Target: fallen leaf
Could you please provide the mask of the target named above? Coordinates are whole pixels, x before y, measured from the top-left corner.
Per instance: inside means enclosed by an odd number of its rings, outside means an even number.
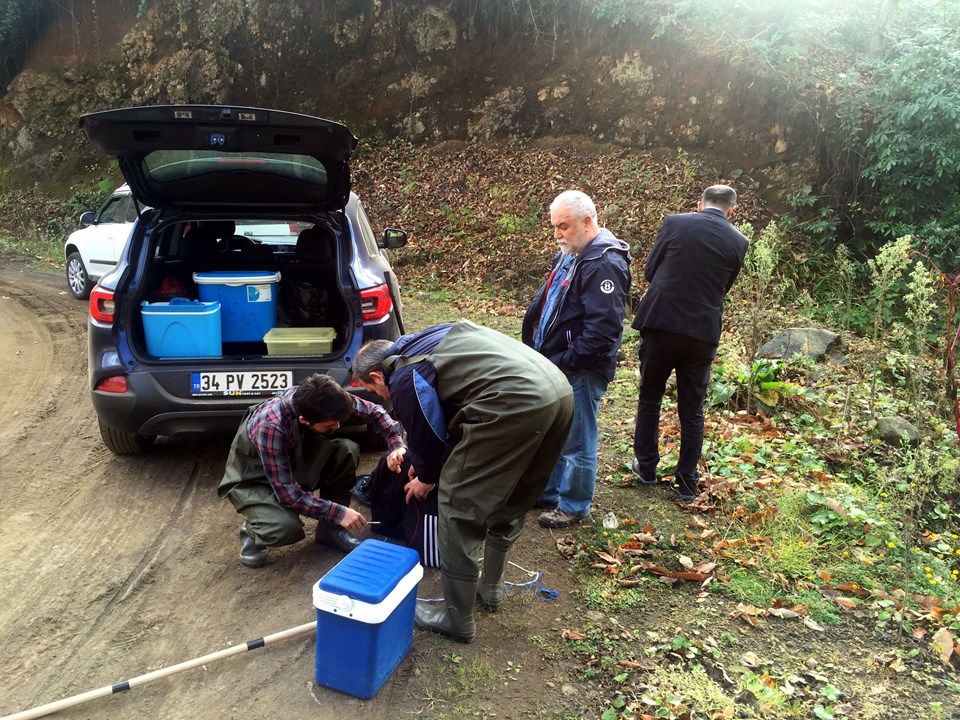
[[[838,596],[833,598],[834,602],[848,610],[856,607],[856,602],[848,598]]]
[[[600,551],[596,551],[595,554],[607,563],[612,564],[619,565],[620,561],[605,552]]]
[[[935,634],[932,640],[932,647],[943,664],[949,666],[954,650],[954,642],[952,634],[948,628],[942,626]]]
[[[803,624],[809,628],[822,633],[825,629],[814,620],[810,618],[803,618]]]
[[[678,557],[678,561],[685,569],[690,570],[693,568],[694,564],[693,560],[687,556],[682,555]]]
[[[742,654],[739,659],[741,664],[745,667],[752,668],[761,665],[763,661],[754,653],[749,651]]]
[[[561,634],[562,639],[567,640],[582,640],[586,638],[586,634],[574,630],[564,629]]]
[[[767,610],[767,614],[783,619],[792,619],[800,617],[799,614],[789,609],[783,608],[771,608]]]

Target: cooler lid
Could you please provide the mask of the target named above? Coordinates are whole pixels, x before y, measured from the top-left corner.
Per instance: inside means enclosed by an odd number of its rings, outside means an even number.
[[[280,279],[280,273],[268,271],[213,271],[209,272],[193,272],[193,281],[199,285],[208,284],[228,285],[235,286],[250,284],[277,283]]]
[[[220,311],[220,305],[219,301],[206,302],[181,298],[174,298],[170,301],[151,303],[147,301],[141,301],[141,312],[147,314],[182,315],[199,315],[216,313]]]
[[[350,553],[316,583],[313,589],[314,606],[319,610],[344,615],[367,623],[382,622],[416,586],[423,574],[418,553],[413,549],[369,538]]]

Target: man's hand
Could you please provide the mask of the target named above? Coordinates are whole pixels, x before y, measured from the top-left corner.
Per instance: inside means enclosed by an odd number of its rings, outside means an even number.
[[[405,447],[402,447],[388,454],[386,458],[386,464],[389,470],[395,473],[399,473],[400,471],[401,465],[407,451]]]
[[[420,481],[414,476],[404,487],[406,495],[405,502],[408,503],[413,499],[423,500],[434,488],[435,484],[427,484]]]
[[[347,507],[343,517],[339,524],[345,529],[351,532],[356,532],[366,527],[367,523],[366,519],[357,511]]]

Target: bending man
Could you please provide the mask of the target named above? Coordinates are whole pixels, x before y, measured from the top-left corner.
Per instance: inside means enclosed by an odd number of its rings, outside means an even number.
[[[364,388],[392,401],[396,415],[407,432],[412,467],[406,489],[407,497],[423,498],[436,487],[438,494],[438,533],[444,604],[436,608],[418,604],[416,619],[418,626],[470,643],[475,635],[474,607],[478,592],[483,606],[496,611],[503,597],[503,573],[509,550],[523,529],[524,515],[536,503],[563,448],[573,413],[572,391],[563,374],[544,357],[511,338],[464,320],[401,337],[396,343],[378,339],[361,348],[353,364],[354,375]],[[484,541],[483,575],[479,576],[477,555]]]

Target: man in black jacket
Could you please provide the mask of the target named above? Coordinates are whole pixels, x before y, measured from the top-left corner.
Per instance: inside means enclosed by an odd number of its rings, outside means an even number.
[[[559,251],[555,257],[552,272],[534,297],[523,319],[522,340],[545,356],[565,374],[574,392],[574,418],[564,450],[538,503],[546,511],[539,515],[538,522],[545,527],[564,527],[578,523],[589,516],[596,483],[598,448],[597,416],[600,402],[615,373],[617,353],[621,345],[625,304],[630,282],[628,245],[598,225],[595,204],[584,192],[572,190],[560,193],[550,205],[551,221]]]
[[[632,327],[641,332],[640,370],[641,374],[634,442],[633,470],[644,484],[657,483],[656,471],[659,460],[659,414],[667,380],[672,370],[676,372],[678,413],[681,427],[681,443],[674,484],[683,502],[695,498],[704,430],[703,403],[719,341],[724,298],[739,274],[749,242],[731,223],[737,200],[736,192],[726,185],[713,185],[704,191],[696,212],[667,216],[647,258],[644,274],[650,285],[638,308]]]

